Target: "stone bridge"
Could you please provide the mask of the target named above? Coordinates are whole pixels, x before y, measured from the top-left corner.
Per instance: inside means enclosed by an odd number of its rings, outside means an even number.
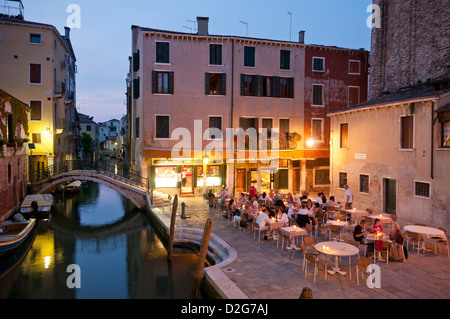
[[[149,186],[148,178],[141,177],[137,172],[127,169],[120,163],[114,163],[106,161],[95,162],[91,161],[77,161],[66,161],[60,164],[50,166],[33,174],[32,193],[43,194],[51,193],[55,190],[62,184],[77,180],[83,180],[90,181],[104,185],[116,191],[131,201],[138,209],[151,208],[153,201],[152,191]]]

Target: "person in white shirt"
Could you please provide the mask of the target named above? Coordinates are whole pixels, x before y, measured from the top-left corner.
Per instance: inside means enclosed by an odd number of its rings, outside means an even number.
[[[296,214],[298,214],[299,213],[298,204],[297,202],[294,202],[293,206],[292,204],[288,211],[287,217],[290,218],[296,219],[294,218],[296,218]]]
[[[225,187],[223,187],[222,191],[217,194],[220,195],[222,198],[226,196],[227,194],[228,196],[228,193]]]
[[[259,215],[256,221],[256,222],[261,230],[265,230],[265,233],[264,240],[267,240],[269,235],[270,229],[269,225],[270,223],[270,219],[268,210],[265,207],[262,212]]]
[[[346,185],[344,186],[345,192],[345,208],[347,209],[352,208],[353,202],[353,194],[351,190],[349,189],[348,185]]]
[[[287,214],[285,213],[280,209],[277,213],[276,216],[277,222],[284,222],[285,226],[288,226],[289,224],[289,220]]]

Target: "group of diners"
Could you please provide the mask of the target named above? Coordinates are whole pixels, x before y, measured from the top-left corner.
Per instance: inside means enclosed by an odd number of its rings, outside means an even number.
[[[228,217],[228,211],[232,214],[233,222],[238,224],[244,228],[251,222],[256,222],[261,228],[265,228],[272,218],[279,222],[284,222],[286,226],[295,224],[304,229],[306,224],[310,224],[314,227],[318,223],[325,223],[329,219],[335,219],[336,213],[341,207],[333,195],[328,200],[322,192],[318,193],[317,199],[313,200],[307,191],[301,196],[294,193],[281,194],[278,190],[270,191],[268,194],[264,192],[259,193],[254,189],[250,188],[248,194],[240,193],[236,199],[231,197],[225,188],[217,195],[221,209],[225,212],[224,217]],[[215,197],[211,190],[207,195],[210,205],[212,205]],[[268,238],[267,233],[264,239]]]

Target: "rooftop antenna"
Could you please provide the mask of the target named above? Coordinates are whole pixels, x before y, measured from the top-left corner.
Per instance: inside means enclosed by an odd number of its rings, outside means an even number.
[[[190,30],[192,31],[190,32],[192,32],[193,29],[194,33],[198,32],[197,27],[197,21],[191,20],[187,20],[187,21],[192,23],[194,24],[194,28]]]
[[[246,37],[248,37],[248,23],[241,20],[238,21],[246,25]]]
[[[294,15],[290,12],[287,13],[290,15],[290,41],[292,41],[292,15]]]
[[[189,29],[192,34],[193,32],[193,28],[185,26],[182,27],[188,29]]]

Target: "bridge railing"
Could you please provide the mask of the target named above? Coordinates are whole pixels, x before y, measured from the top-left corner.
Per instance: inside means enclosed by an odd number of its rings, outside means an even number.
[[[90,172],[104,175],[115,179],[127,184],[137,187],[143,188],[150,192],[151,188],[148,178],[141,176],[139,171],[132,170],[121,162],[117,162],[102,160],[69,160],[40,169],[34,172],[33,182],[36,183],[50,179],[58,175],[69,172]]]

